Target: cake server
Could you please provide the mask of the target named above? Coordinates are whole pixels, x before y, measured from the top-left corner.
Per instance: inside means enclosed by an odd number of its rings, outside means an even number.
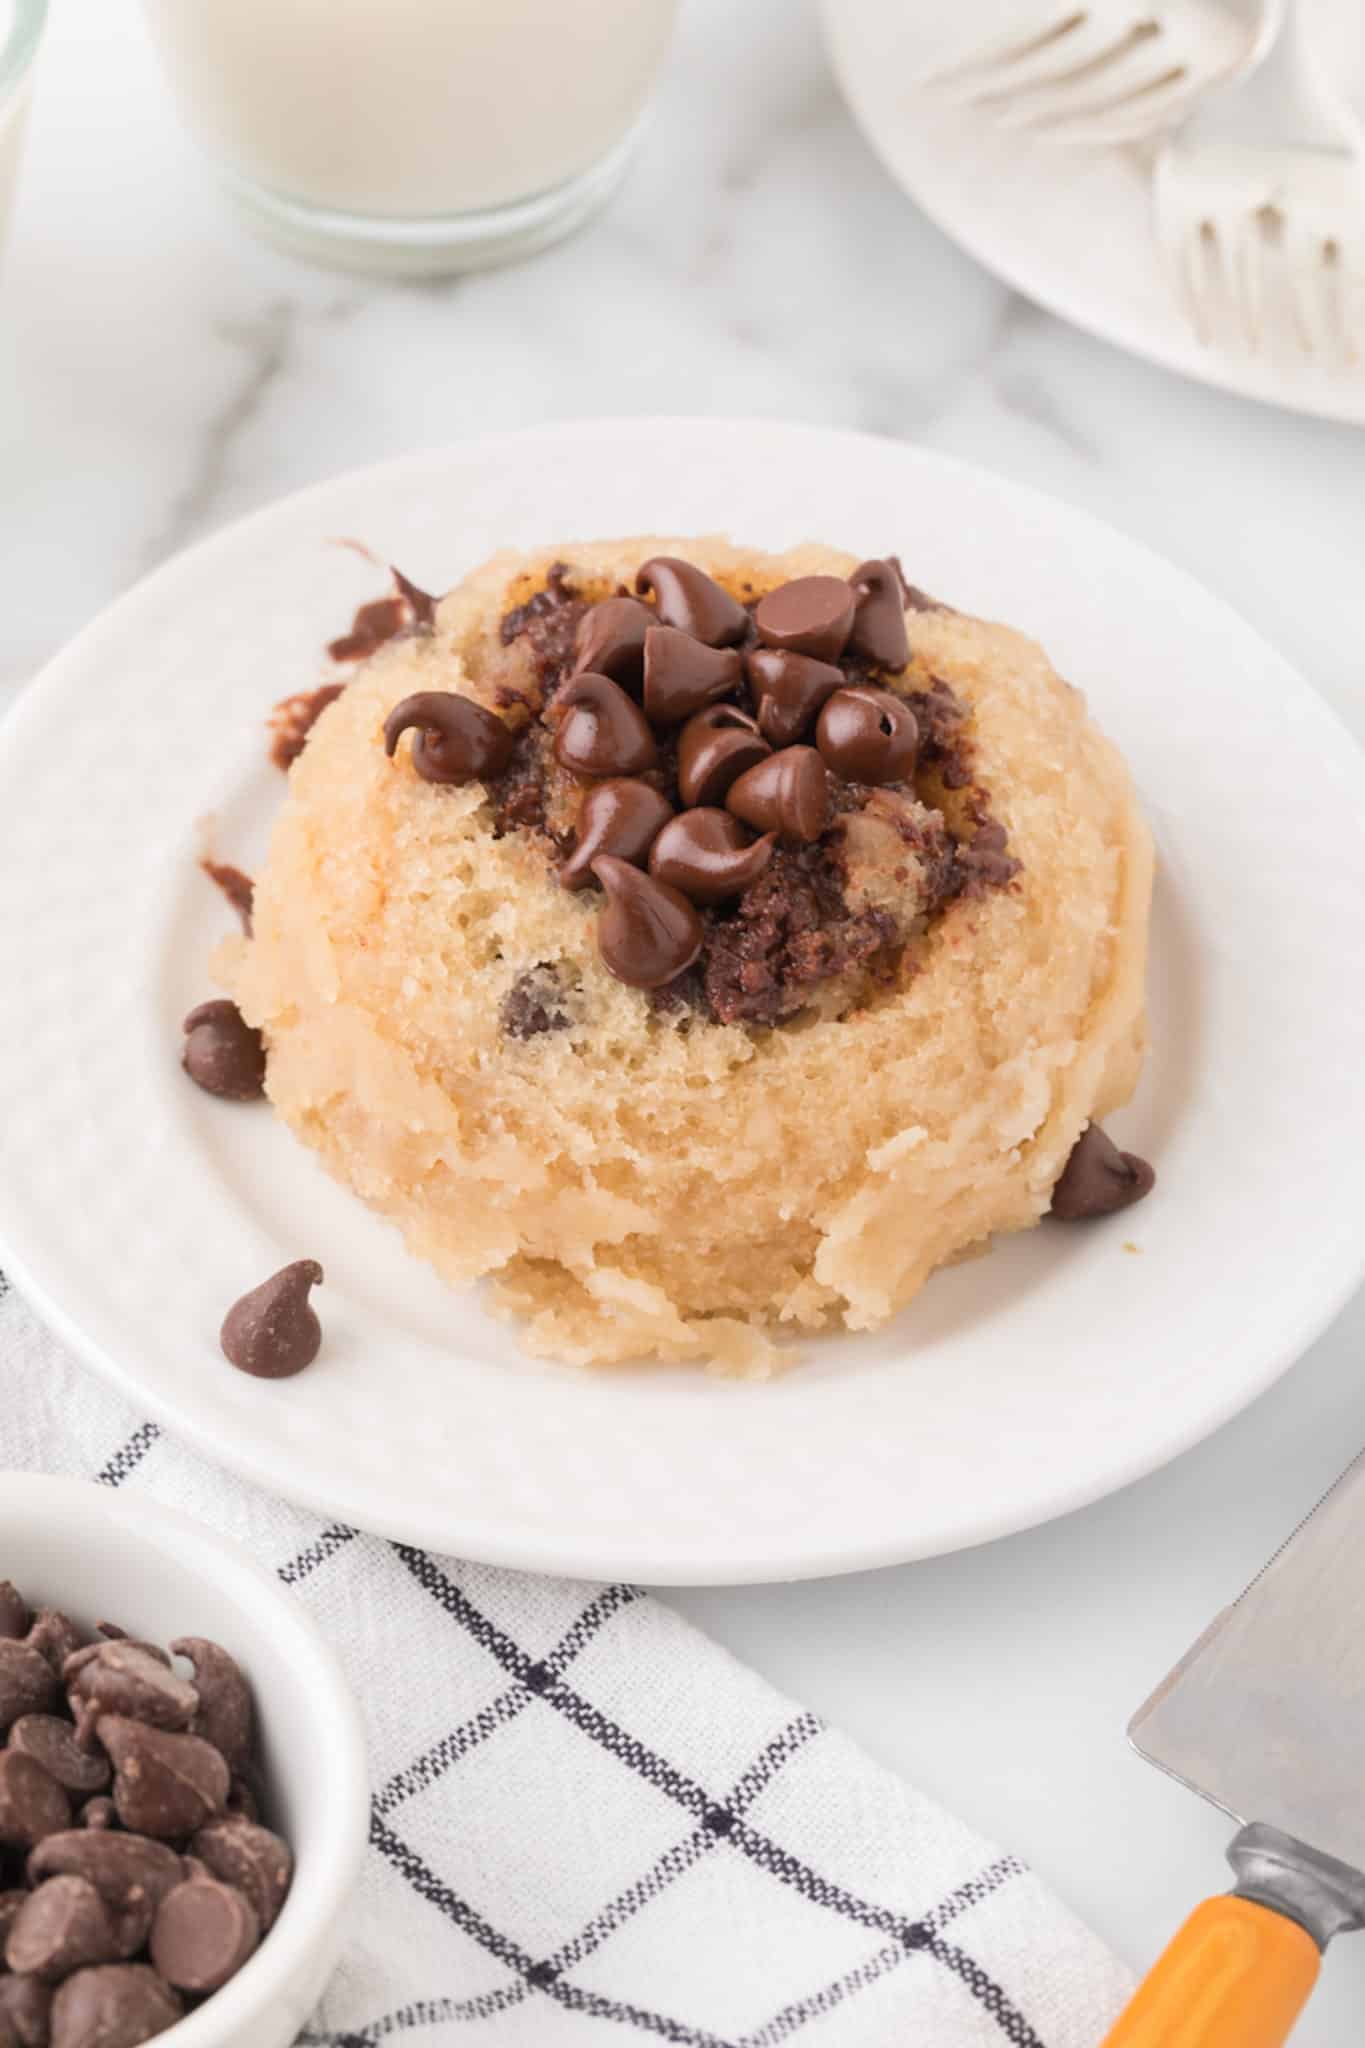
[[[1233,1606],[1221,1613],[1132,1719],[1129,1735],[1138,1753],[1228,1813],[1241,1826],[1227,1853],[1237,1880],[1234,1890],[1198,1906],[1148,1975],[1103,2048],[1281,2048],[1318,1975],[1321,1952],[1335,1935],[1365,1926],[1365,1461],[1363,1452]]]

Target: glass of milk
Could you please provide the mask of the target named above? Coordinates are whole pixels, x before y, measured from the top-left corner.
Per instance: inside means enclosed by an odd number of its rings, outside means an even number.
[[[31,89],[33,63],[46,14],[46,0],[0,0],[0,244],[3,240],[14,196]]]
[[[607,198],[623,172],[668,40],[677,0],[144,0],[154,34],[187,120],[259,230],[298,253],[339,267],[402,275],[436,275],[507,261],[545,246],[574,229]]]

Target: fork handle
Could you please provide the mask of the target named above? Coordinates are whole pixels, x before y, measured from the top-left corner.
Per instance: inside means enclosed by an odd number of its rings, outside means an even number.
[[[1234,1894],[1211,1898],[1196,1909],[1157,1961],[1104,2043],[1102,2048],[1282,2048],[1316,1980],[1321,1962],[1317,1943],[1304,1928],[1273,1909]]]

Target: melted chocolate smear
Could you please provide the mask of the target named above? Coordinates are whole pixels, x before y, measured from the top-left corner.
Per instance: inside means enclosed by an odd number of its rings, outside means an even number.
[[[415,584],[393,565],[389,571],[395,587],[394,595],[364,603],[357,609],[349,631],[328,643],[327,654],[334,662],[351,663],[366,659],[406,630],[430,631],[434,623],[437,599]]]
[[[221,891],[229,904],[239,917],[246,937],[252,936],[252,919],[254,892],[254,881],[237,867],[215,861],[203,855],[199,862],[200,869]]]
[[[343,691],[345,683],[328,683],[309,692],[297,693],[280,701],[271,713],[269,724],[274,735],[270,749],[270,760],[282,770],[287,770],[302,752],[312,728],[322,713]]]
[[[708,1009],[717,1022],[774,1025],[803,1007],[814,985],[859,966],[888,981],[895,972],[898,931],[894,917],[882,910],[849,911],[831,855],[822,847],[777,847],[764,874],[744,894],[733,917],[713,922],[703,963],[703,988]]]
[[[500,634],[504,645],[523,637],[533,652],[544,692],[549,698],[573,663],[574,639],[579,621],[588,605],[575,594],[569,581],[570,566],[558,561],[549,568],[546,587],[532,596],[527,602],[508,612],[501,621]]]
[[[504,999],[501,1010],[501,1028],[508,1037],[524,1040],[568,1028],[569,1017],[560,1006],[564,990],[552,966],[543,963],[522,973],[512,985]]]

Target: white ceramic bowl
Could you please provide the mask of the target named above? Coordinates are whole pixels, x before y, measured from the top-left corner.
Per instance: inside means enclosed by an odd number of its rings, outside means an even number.
[[[359,1715],[338,1664],[297,1602],[232,1544],[178,1512],[91,1483],[0,1471],[0,1578],[10,1578],[29,1601],[59,1607],[86,1629],[103,1617],[160,1643],[197,1633],[220,1643],[236,1658],[252,1685],[256,1701],[270,1824],[291,1844],[295,1876],[280,1918],[242,1971],[203,2005],[156,2039],[175,2048],[286,2048],[305,2023],[337,1958],[345,1905],[356,1881],[367,1838],[369,1802],[364,1744]]]

